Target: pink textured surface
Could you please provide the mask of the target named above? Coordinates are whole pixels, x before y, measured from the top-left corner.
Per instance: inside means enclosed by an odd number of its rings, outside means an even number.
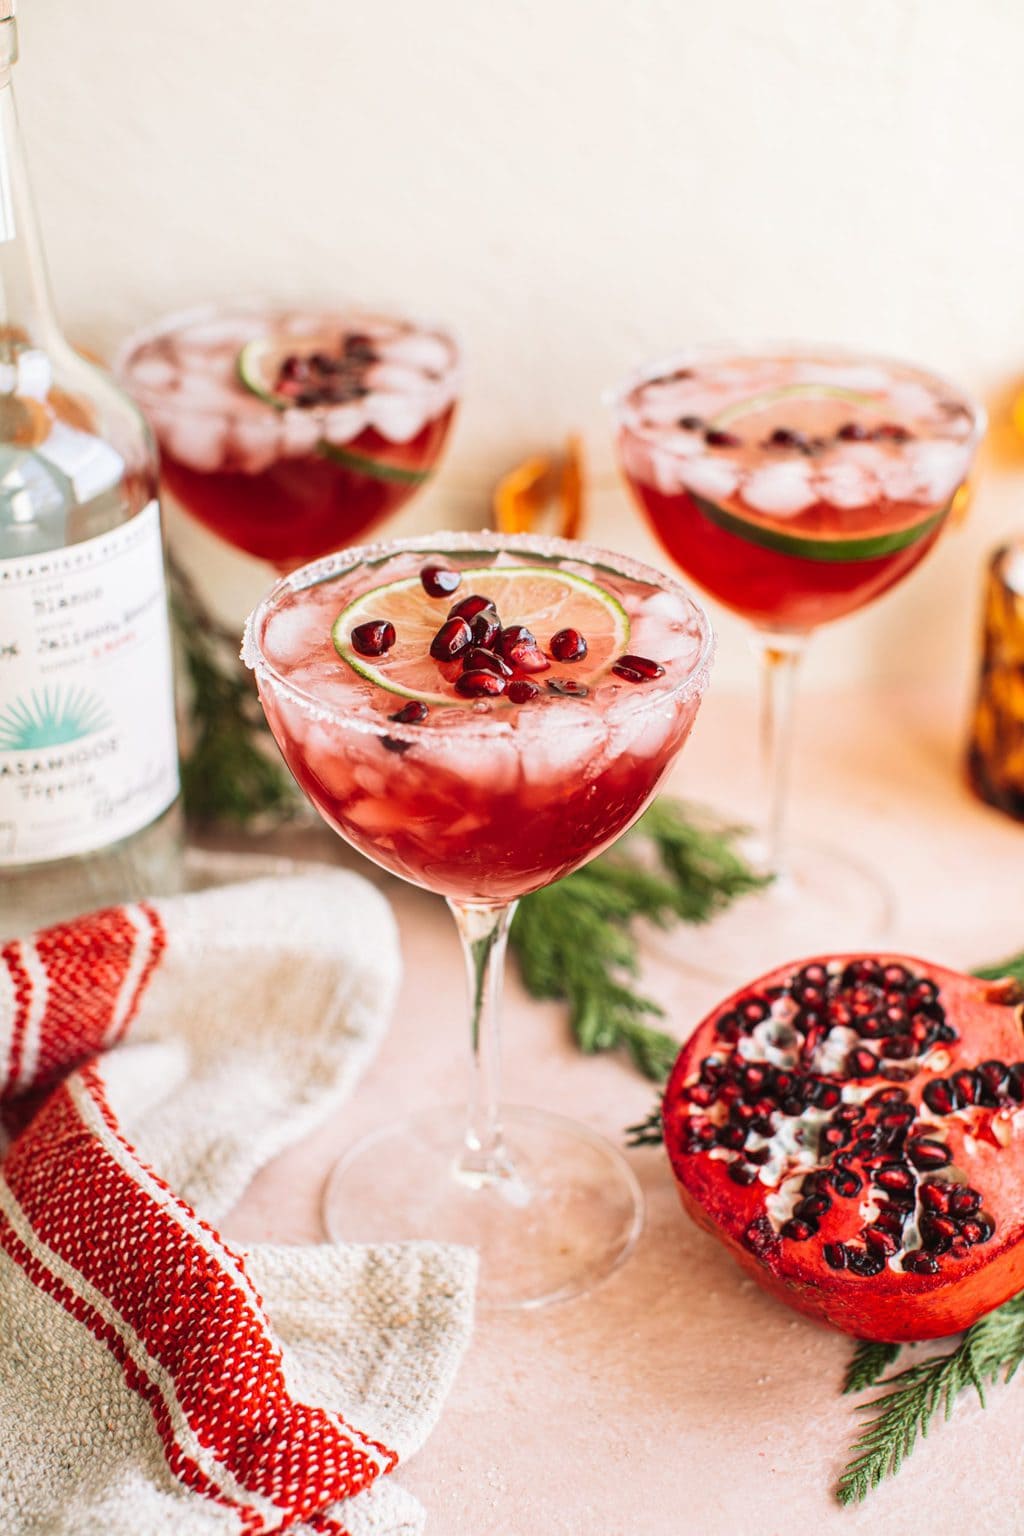
[[[858,1420],[838,1390],[850,1343],[765,1298],[715,1243],[683,1218],[661,1150],[630,1153],[648,1201],[646,1230],[631,1261],[591,1297],[529,1317],[483,1317],[443,1418],[428,1445],[400,1476],[426,1503],[434,1536],[776,1536],[802,1529],[830,1532],[926,1530],[934,1536],[974,1529],[998,1536],[1024,1531],[1020,1500],[1024,1457],[1024,1382],[993,1388],[986,1413],[965,1397],[950,1425],[937,1427],[900,1474],[858,1510],[842,1511],[829,1494]],[[860,858],[885,866],[900,903],[891,945],[962,965],[991,960],[1024,944],[1023,829],[972,800],[960,779],[961,709],[949,696],[806,698],[802,714],[795,788],[803,831],[855,846]],[[465,1058],[463,980],[453,927],[441,902],[390,882],[405,949],[406,981],[398,1015],[379,1058],[344,1117],[264,1170],[227,1226],[238,1241],[319,1239],[318,1195],[329,1162],[350,1140],[396,1113],[449,1097]],[[583,1060],[568,1042],[561,1009],[528,1001],[513,975],[506,1010],[506,1096],[577,1116],[613,1139],[651,1107],[652,1089],[618,1059]],[[753,713],[748,700],[711,695],[673,787],[741,815],[753,804]],[[668,1027],[682,1037],[724,989],[651,960],[643,982],[669,1010]]]

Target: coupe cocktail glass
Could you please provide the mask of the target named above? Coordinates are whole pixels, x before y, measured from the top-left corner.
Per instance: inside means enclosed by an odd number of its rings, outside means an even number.
[[[146,414],[160,443],[164,486],[185,510],[230,545],[286,571],[354,540],[400,508],[426,482],[437,463],[453,420],[458,388],[458,353],[448,334],[406,320],[329,310],[240,305],[199,310],[168,319],[131,339],[117,358],[117,372]]]
[[[769,810],[763,840],[754,852],[763,869],[777,878],[765,894],[748,898],[724,919],[717,937],[701,935],[702,962],[716,971],[728,971],[740,960],[745,973],[789,953],[884,925],[889,896],[874,876],[843,856],[790,844],[785,826],[795,680],[808,637],[818,626],[861,608],[904,578],[933,547],[966,481],[984,425],[983,413],[960,390],[936,375],[902,363],[828,349],[778,348],[761,352],[720,347],[683,352],[644,371],[613,396],[620,462],[629,485],[666,552],[706,592],[750,622],[763,680],[762,728],[769,783]]]
[[[248,621],[244,648],[269,724],[292,774],[329,825],[380,867],[447,899],[463,941],[469,986],[473,1071],[468,1117],[434,1110],[369,1137],[345,1156],[327,1187],[326,1222],[331,1234],[360,1241],[416,1237],[467,1241],[481,1249],[483,1297],[496,1306],[532,1306],[585,1291],[627,1255],[639,1231],[642,1209],[636,1181],[618,1152],[586,1128],[538,1111],[499,1107],[498,1014],[507,929],[518,898],[572,872],[608,847],[644,810],[689,734],[707,682],[714,638],[703,610],[673,580],[622,557],[570,541],[483,533],[442,534],[349,550],[307,566],[278,583]],[[511,695],[465,698],[456,689],[465,663],[431,661],[426,646],[454,603],[468,595],[494,598],[503,626],[528,625],[539,642]],[[379,662],[354,651],[356,625],[393,616],[397,639]],[[591,628],[586,661],[556,663],[549,644],[569,616]],[[424,591],[419,572],[436,561],[463,575],[455,596],[432,598]],[[658,663],[649,677],[613,670],[623,652]]]

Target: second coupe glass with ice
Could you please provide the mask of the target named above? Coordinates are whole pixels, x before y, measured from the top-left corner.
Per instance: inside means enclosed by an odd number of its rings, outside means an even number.
[[[518,898],[571,872],[608,847],[644,810],[689,734],[707,682],[713,639],[704,612],[675,581],[627,559],[570,541],[482,533],[441,535],[349,550],[310,565],[281,580],[250,618],[244,646],[271,729],[295,778],[328,823],[378,865],[447,899],[462,937],[469,981],[474,1069],[468,1119],[434,1110],[383,1130],[351,1151],[334,1173],[327,1197],[328,1230],[350,1239],[436,1238],[473,1243],[483,1253],[482,1295],[495,1306],[530,1306],[576,1294],[596,1282],[629,1252],[640,1226],[639,1192],[627,1164],[612,1147],[584,1127],[534,1110],[500,1110],[497,1017],[507,926]]]
[[[750,622],[764,684],[763,730],[770,770],[770,808],[759,860],[777,880],[765,896],[749,898],[700,942],[700,962],[719,973],[770,964],[786,953],[867,937],[887,909],[885,889],[854,861],[823,848],[802,849],[785,835],[786,786],[796,671],[811,631],[873,601],[912,571],[936,542],[970,470],[983,425],[983,414],[962,392],[940,377],[910,365],[827,349],[772,348],[762,352],[723,348],[685,351],[642,372],[614,396],[618,451],[627,482],[667,552],[706,592]]]

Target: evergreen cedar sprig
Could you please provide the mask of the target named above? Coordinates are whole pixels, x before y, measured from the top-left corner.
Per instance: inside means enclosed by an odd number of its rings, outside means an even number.
[[[681,1044],[653,1023],[664,1011],[633,985],[640,965],[634,921],[641,918],[665,928],[679,918],[692,923],[706,922],[739,896],[763,885],[735,850],[737,832],[670,798],[657,800],[615,849],[550,887],[522,899],[509,934],[526,989],[535,997],[567,1002],[573,1036],[586,1053],[623,1048],[643,1075],[660,1084],[666,1079]]]
[[[189,695],[188,749],[182,760],[182,785],[185,808],[190,824],[200,827],[223,821],[243,828],[269,813],[282,817],[298,814],[301,802],[285,767],[261,747],[263,717],[252,682],[235,661],[237,645],[233,636],[215,631],[195,589],[180,567],[169,561],[171,604],[179,656]],[[228,652],[228,667],[218,660],[218,643]]]
[[[885,1393],[860,1407],[870,1417],[852,1448],[855,1454],[841,1476],[836,1492],[842,1505],[857,1503],[887,1476],[895,1475],[920,1436],[924,1437],[940,1411],[948,1421],[959,1393],[972,1386],[985,1407],[985,1385],[1001,1378],[1008,1383],[1024,1360],[1024,1295],[1019,1295],[977,1322],[963,1334],[958,1344],[947,1353],[925,1360],[884,1381]],[[857,1346],[865,1358],[868,1350],[892,1349],[894,1359],[897,1346]]]

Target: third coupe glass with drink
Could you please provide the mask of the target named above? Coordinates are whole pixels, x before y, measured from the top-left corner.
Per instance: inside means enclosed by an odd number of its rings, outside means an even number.
[[[324,309],[243,304],[199,310],[167,320],[130,341],[118,360],[119,373],[149,418],[160,445],[164,486],[185,511],[234,548],[286,570],[353,541],[397,510],[426,482],[437,463],[454,415],[458,384],[458,355],[452,339],[443,332],[402,319]]]
[[[870,602],[906,576],[932,548],[968,475],[983,425],[981,413],[963,393],[939,377],[907,365],[828,350],[777,349],[761,352],[719,348],[681,353],[632,379],[615,397],[619,457],[627,480],[667,553],[709,594],[751,622],[764,676],[764,730],[772,778],[771,803],[762,855],[765,869],[778,877],[765,897],[749,899],[726,922],[742,925],[744,967],[758,966],[750,944],[763,948],[765,963],[814,944],[809,921],[831,936],[856,933],[869,909],[885,911],[877,888],[865,870],[824,850],[791,848],[784,836],[784,809],[794,681],[799,661],[811,631]],[[728,948],[717,957],[705,937],[701,952],[714,968],[729,968]]]

